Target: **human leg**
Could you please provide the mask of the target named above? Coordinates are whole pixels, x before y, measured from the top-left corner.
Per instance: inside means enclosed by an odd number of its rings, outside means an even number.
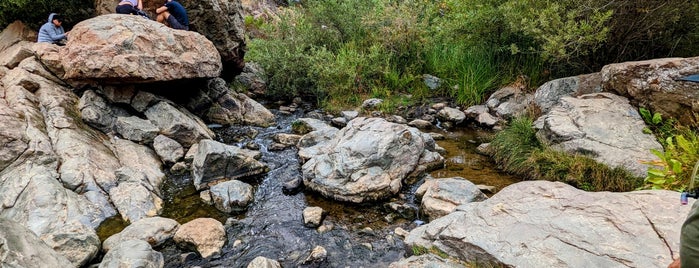
[[[158,14],[156,20],[161,23],[165,23],[165,22],[170,16],[169,12],[165,11],[163,12]]]

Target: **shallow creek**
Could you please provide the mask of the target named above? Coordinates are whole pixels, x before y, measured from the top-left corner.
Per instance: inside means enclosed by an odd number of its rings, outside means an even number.
[[[279,261],[283,267],[385,267],[401,258],[408,251],[402,243],[402,238],[392,233],[398,226],[408,231],[427,220],[418,213],[416,218],[402,218],[392,211],[385,208],[385,203],[392,202],[404,204],[418,211],[419,204],[413,194],[422,181],[404,186],[401,194],[392,200],[379,203],[358,205],[333,201],[308,191],[303,191],[294,195],[287,195],[282,192],[282,185],[291,178],[300,176],[300,164],[295,147],[279,151],[268,151],[273,135],[280,133],[290,133],[291,122],[303,115],[300,111],[293,115],[284,115],[277,113],[277,126],[268,128],[248,127],[215,128],[220,142],[240,146],[251,141],[260,145],[261,161],[269,166],[270,172],[262,177],[244,180],[255,187],[254,203],[243,214],[225,214],[202,202],[194,188],[190,176],[169,176],[162,190],[165,197],[165,204],[162,216],[174,219],[183,224],[195,218],[204,217],[214,218],[227,224],[228,241],[220,257],[205,260],[181,250],[171,243],[157,249],[165,255],[166,267],[244,267],[258,255]],[[488,157],[477,154],[474,148],[489,138],[490,133],[482,130],[466,129],[447,131],[437,129],[436,132],[445,136],[445,140],[437,140],[438,144],[447,150],[446,168],[430,172],[436,178],[460,176],[470,180],[474,183],[495,186],[498,190],[518,180],[495,169],[494,164]],[[323,221],[325,232],[303,226],[302,210],[310,206],[322,207],[328,214]],[[121,230],[125,224],[116,218],[104,223],[98,231],[101,239]],[[327,251],[327,260],[322,263],[303,263],[315,246],[323,246]]]

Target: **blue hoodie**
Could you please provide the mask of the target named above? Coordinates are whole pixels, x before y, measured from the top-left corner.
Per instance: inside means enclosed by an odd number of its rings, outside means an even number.
[[[53,18],[57,13],[51,13],[48,18],[48,22],[41,26],[38,34],[38,38],[37,42],[55,43],[63,39],[67,39],[62,25],[58,27],[53,24]]]

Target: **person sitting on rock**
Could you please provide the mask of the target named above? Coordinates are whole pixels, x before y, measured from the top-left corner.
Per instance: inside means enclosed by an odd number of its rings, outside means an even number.
[[[158,15],[156,20],[161,23],[165,23],[174,29],[189,30],[189,22],[186,10],[181,4],[176,1],[172,0],[167,0],[167,2],[161,7],[155,10]]]
[[[67,40],[67,36],[62,26],[63,19],[61,15],[56,13],[51,13],[48,18],[48,22],[42,25],[39,30],[37,42],[42,42],[55,44],[60,45],[64,45]]]
[[[123,0],[117,5],[116,9],[116,13],[121,14],[126,14],[139,15],[139,11],[143,10],[142,9],[143,4],[141,0]]]

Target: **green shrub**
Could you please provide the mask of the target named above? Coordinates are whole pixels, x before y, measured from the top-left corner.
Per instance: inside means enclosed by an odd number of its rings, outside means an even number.
[[[2,0],[0,3],[0,29],[4,29],[8,25],[16,20],[20,20],[29,27],[38,30],[41,25],[47,22],[50,13],[61,13],[64,17],[63,27],[68,30],[74,25],[81,21],[94,16],[94,1],[88,0],[46,1],[48,0]]]

